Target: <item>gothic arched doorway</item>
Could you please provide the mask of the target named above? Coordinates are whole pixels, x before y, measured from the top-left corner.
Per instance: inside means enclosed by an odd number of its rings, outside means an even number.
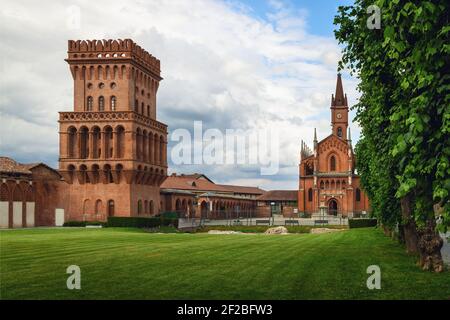
[[[338,205],[336,200],[335,199],[331,199],[328,204],[328,214],[331,215],[337,215],[338,209]]]

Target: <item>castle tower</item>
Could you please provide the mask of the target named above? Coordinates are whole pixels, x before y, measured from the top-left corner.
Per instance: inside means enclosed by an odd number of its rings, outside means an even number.
[[[347,97],[344,93],[341,76],[341,74],[338,74],[335,95],[332,95],[331,104],[331,115],[332,129],[332,133],[345,141],[347,139],[348,119],[348,108]]]
[[[159,187],[167,175],[167,126],[156,120],[156,96],[159,84],[162,79],[160,75],[160,61],[129,39],[115,40],[69,41],[67,59],[74,82],[74,101],[73,112],[60,112],[60,148],[59,171],[69,184],[67,211],[66,219],[77,220],[105,220],[109,216],[130,216],[151,215],[160,211],[160,202]]]

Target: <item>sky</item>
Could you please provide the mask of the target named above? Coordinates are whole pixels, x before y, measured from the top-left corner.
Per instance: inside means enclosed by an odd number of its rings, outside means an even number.
[[[169,126],[169,173],[203,173],[216,182],[261,187],[265,189],[296,189],[298,185],[298,166],[301,139],[312,147],[313,131],[317,127],[318,138],[322,139],[330,134],[330,98],[335,89],[337,65],[342,50],[333,36],[333,18],[338,6],[351,3],[346,0],[339,1],[321,0],[310,1],[278,0],[158,0],[102,1],[75,0],[69,2],[45,0],[40,1],[5,0],[0,8],[0,155],[12,157],[20,162],[44,162],[57,169],[59,148],[58,127],[58,111],[71,111],[73,107],[73,84],[66,61],[68,39],[117,39],[131,38],[161,61],[162,77],[157,99],[157,119]],[[194,165],[179,164],[171,159],[172,152],[179,143],[172,136],[182,128],[193,133],[195,121],[202,121],[203,130],[214,129],[224,133],[229,129],[276,132],[278,145],[269,152],[276,153],[279,164],[276,174],[261,175],[261,163],[228,164],[224,165],[202,163]],[[357,80],[343,71],[344,89],[352,106],[357,100]],[[359,127],[352,123],[353,146],[359,138]]]

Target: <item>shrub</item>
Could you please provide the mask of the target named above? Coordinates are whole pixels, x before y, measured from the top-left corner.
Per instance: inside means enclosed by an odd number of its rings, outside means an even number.
[[[371,219],[367,218],[369,219],[349,219],[349,228],[358,228],[373,227],[377,225],[377,219]]]
[[[95,226],[105,226],[106,224],[105,222],[97,221],[68,221],[63,224],[64,227],[78,227]]]
[[[160,214],[161,217],[165,219],[177,219],[178,217],[178,216],[177,212],[164,212]]]
[[[85,227],[86,225],[86,221],[66,221],[68,222],[64,222],[63,227]]]
[[[171,226],[178,227],[178,219],[171,219],[160,217],[108,217],[108,221],[107,226],[112,227],[122,227],[145,228],[153,228],[161,226]]]

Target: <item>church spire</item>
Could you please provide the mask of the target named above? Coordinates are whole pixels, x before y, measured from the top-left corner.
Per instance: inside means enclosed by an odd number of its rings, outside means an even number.
[[[338,73],[337,78],[336,88],[335,95],[332,95],[331,111],[331,115],[332,133],[342,140],[347,140],[348,116],[348,110],[347,97],[344,93],[341,75],[342,74]]]
[[[332,105],[337,106],[346,106],[347,104],[346,94],[345,96],[344,93],[342,82],[341,75],[339,72],[337,75],[337,78],[336,89],[335,93],[333,101],[332,100]]]

